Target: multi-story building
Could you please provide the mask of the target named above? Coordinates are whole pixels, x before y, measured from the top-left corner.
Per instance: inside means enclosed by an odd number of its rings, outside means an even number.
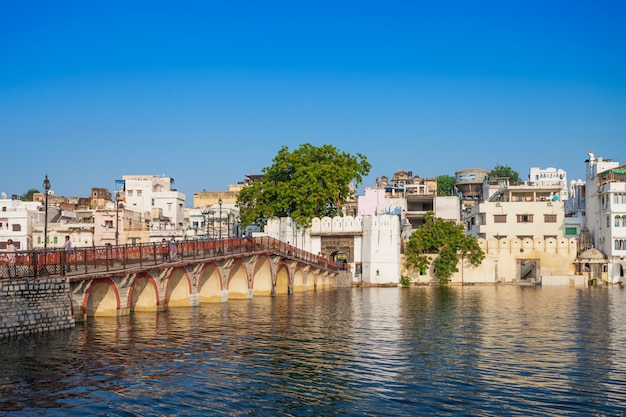
[[[123,189],[116,198],[122,201],[126,209],[141,213],[144,219],[148,220],[150,224],[150,242],[159,242],[164,238],[169,238],[173,236],[180,238],[184,238],[185,222],[185,196],[172,187],[175,179],[165,176],[143,175],[127,175],[122,177],[124,185]]]
[[[565,237],[578,237],[586,224],[586,191],[585,182],[580,179],[578,180],[572,180],[569,187],[568,198],[565,202]]]
[[[0,200],[0,250],[6,249],[7,239],[12,239],[17,250],[23,250],[32,249],[33,245],[32,237],[34,224],[35,226],[39,218],[43,219],[44,214],[41,202],[29,202],[21,201],[14,195],[10,200],[3,194]]]
[[[437,217],[458,222],[460,218],[460,205],[459,198],[455,196],[437,196],[437,178],[423,179],[409,171],[399,170],[394,175],[390,182],[385,175],[376,180],[376,187],[369,187],[364,190],[365,194],[359,197],[356,212],[357,216],[395,215],[399,217],[403,238],[407,239],[413,231],[424,223],[424,215],[431,210]]]
[[[587,224],[594,247],[603,253],[607,259],[605,266],[609,283],[625,282],[626,255],[626,165],[620,166],[618,162],[595,156],[591,150],[587,162],[586,195],[586,212]]]
[[[561,188],[558,198],[561,200],[567,200],[569,196],[569,189],[567,179],[567,173],[562,169],[558,169],[551,167],[544,169],[536,167],[531,167],[529,171],[528,183],[531,185],[543,186],[548,187],[557,186]]]
[[[472,236],[486,239],[495,238],[499,239],[526,238],[537,239],[558,238],[564,236],[564,202],[560,199],[561,185],[533,185],[527,184],[510,185],[506,179],[500,180],[489,177],[485,182],[487,188],[497,183],[501,185],[498,191],[494,193],[486,200],[465,210],[464,219],[467,233]]]

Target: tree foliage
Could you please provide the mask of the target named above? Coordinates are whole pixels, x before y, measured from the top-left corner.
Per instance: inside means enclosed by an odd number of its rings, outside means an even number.
[[[33,196],[35,193],[39,193],[39,190],[35,189],[29,189],[27,192],[20,196],[20,200],[23,201],[33,201]]]
[[[425,214],[425,223],[410,236],[406,251],[408,266],[420,270],[428,269],[432,261],[435,268],[435,276],[442,284],[447,283],[454,272],[458,272],[458,254],[463,258],[468,258],[473,266],[480,265],[485,256],[476,239],[466,235],[462,226],[457,224],[453,221],[434,217],[433,211]],[[440,255],[433,260],[430,255]]]
[[[314,217],[341,215],[341,206],[350,198],[354,197],[353,185],[361,184],[363,176],[368,174],[371,166],[364,156],[359,153],[354,156],[340,151],[332,145],[325,145],[318,147],[305,143],[291,153],[286,145],[282,147],[274,158],[272,165],[263,169],[263,177],[241,190],[238,200],[242,225],[257,224],[272,216],[284,217],[289,216],[300,226],[308,227]]]
[[[510,167],[497,164],[489,173],[489,177],[494,178],[500,178],[509,177],[509,183],[512,184],[517,183],[520,179],[519,174]]]
[[[455,195],[454,188],[455,182],[455,178],[449,175],[441,175],[437,177],[437,192],[439,196],[451,196]]]

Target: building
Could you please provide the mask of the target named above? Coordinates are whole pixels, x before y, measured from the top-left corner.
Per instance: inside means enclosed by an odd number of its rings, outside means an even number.
[[[17,250],[25,250],[33,248],[33,228],[37,225],[39,218],[43,222],[44,213],[42,204],[39,202],[27,202],[19,200],[15,195],[9,200],[4,192],[0,201],[0,250],[5,250],[7,245],[7,240],[12,239]]]
[[[500,239],[547,239],[564,237],[565,227],[565,221],[564,202],[559,198],[562,188],[561,184],[549,184],[540,183],[533,185],[527,183],[515,185],[508,184],[508,179],[487,178],[485,182],[485,190],[496,184],[500,187],[497,192],[484,191],[489,194],[489,198],[465,210],[464,219],[467,234],[478,238],[489,239],[493,238]]]
[[[384,176],[376,180],[376,187],[366,187],[364,196],[358,196],[358,202],[356,212],[357,216],[393,215],[398,216],[403,238],[408,239],[413,230],[424,224],[424,215],[431,210],[437,217],[458,222],[460,218],[460,205],[459,198],[455,196],[437,196],[437,178],[423,179],[418,176],[413,176],[412,171],[398,170],[390,181]]]
[[[176,237],[183,238],[185,227],[185,196],[173,188],[174,179],[166,176],[142,175],[127,175],[122,177],[123,181],[123,189],[117,193],[116,200],[121,201],[126,209],[141,213],[142,218],[136,221],[147,221],[150,225],[150,242],[159,242],[164,238]]]
[[[586,213],[587,225],[594,247],[604,254],[606,262],[601,272],[602,276],[606,276],[608,283],[625,282],[626,253],[626,165],[621,165],[616,161],[595,156],[593,151],[589,151],[589,158],[585,161],[587,166],[587,175],[585,187],[586,193]]]

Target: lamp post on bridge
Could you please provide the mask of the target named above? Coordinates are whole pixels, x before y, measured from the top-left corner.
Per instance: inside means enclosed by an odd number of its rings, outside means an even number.
[[[219,228],[219,238],[221,241],[222,237],[222,201],[221,196],[218,201],[219,209],[219,223],[220,221]]]
[[[115,234],[115,238],[116,248],[119,244],[119,202],[120,198],[119,195],[119,191],[116,191],[115,203],[116,205],[116,221]]]
[[[209,235],[209,215],[211,212],[207,205],[202,211],[202,213],[204,217],[205,223],[205,228],[206,238],[208,241]]]
[[[44,227],[44,253],[47,249],[47,234],[48,212],[48,199],[49,191],[51,187],[47,174],[46,174],[44,179],[43,186],[45,190],[45,204]]]

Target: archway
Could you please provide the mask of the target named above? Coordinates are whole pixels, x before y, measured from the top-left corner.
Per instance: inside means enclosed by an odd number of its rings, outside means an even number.
[[[154,279],[150,276],[143,275],[136,277],[130,289],[128,307],[132,311],[157,311],[159,303],[157,285]]]
[[[229,274],[228,289],[228,299],[244,299],[248,298],[248,276],[245,265],[240,259],[231,266]]]
[[[93,281],[85,296],[84,309],[87,316],[95,317],[96,316],[116,316],[119,314],[120,300],[118,291],[116,285],[109,279],[102,280]]]
[[[191,294],[190,284],[185,268],[175,268],[171,273],[169,278],[167,290],[167,303],[168,307],[189,307],[191,304],[190,294]]]
[[[254,267],[254,271],[252,281],[253,292],[253,296],[268,296],[272,294],[272,272],[269,258],[264,256],[258,259]]]
[[[202,272],[198,287],[199,298],[199,302],[215,303],[222,301],[221,292],[222,290],[220,270],[216,264],[207,264]]]
[[[289,271],[285,265],[281,264],[278,269],[276,276],[276,282],[274,294],[289,294]]]

